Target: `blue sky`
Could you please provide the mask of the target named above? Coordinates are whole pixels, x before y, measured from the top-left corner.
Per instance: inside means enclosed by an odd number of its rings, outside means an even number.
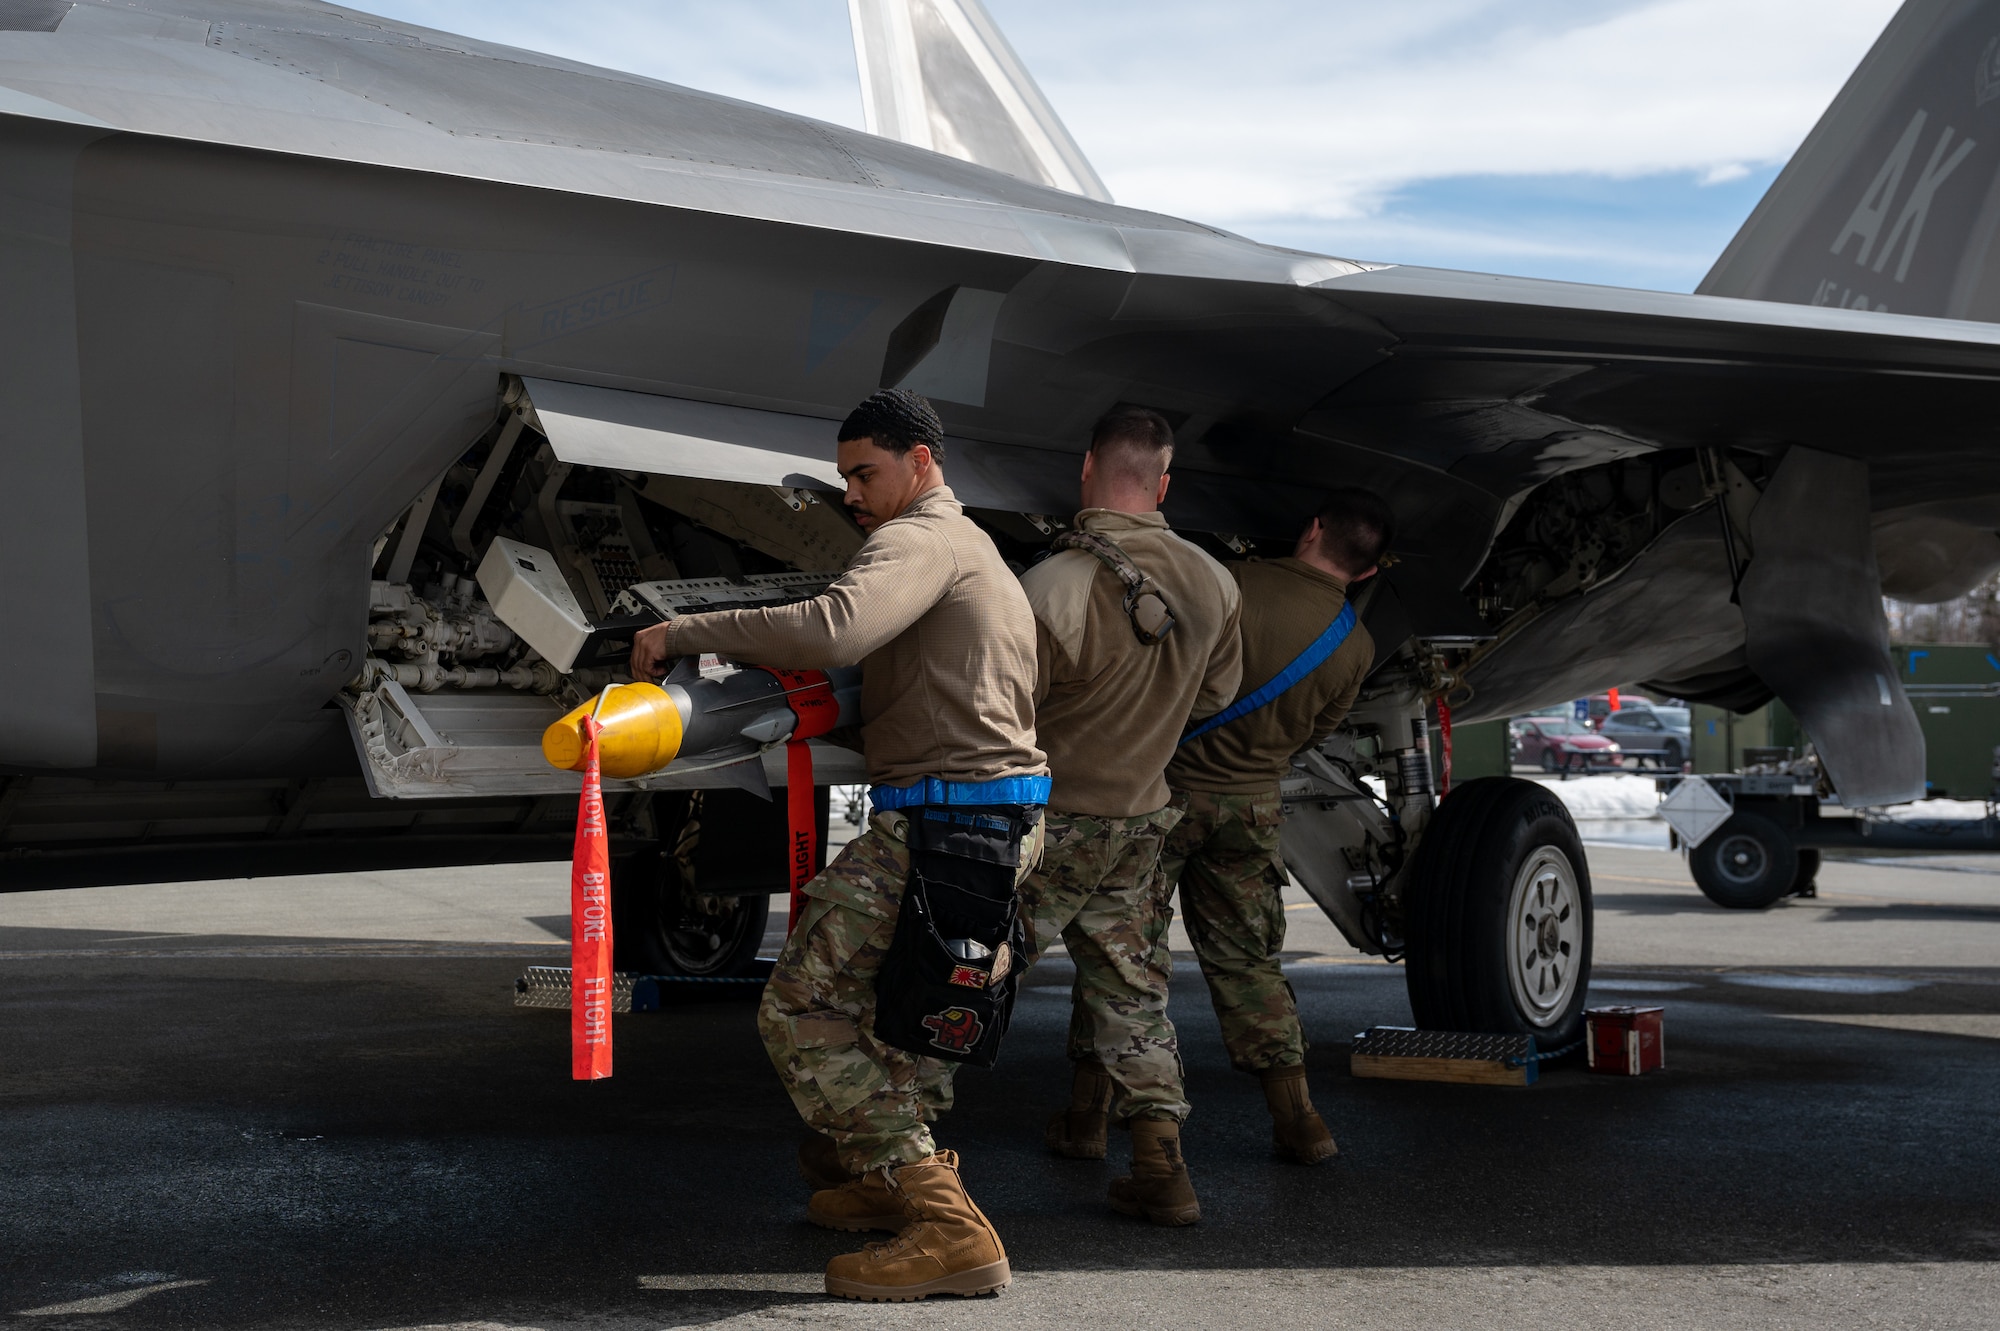
[[[1679,290],[1692,289],[1892,14],[1894,0],[1065,0],[985,1],[1119,201],[1207,221],[1271,242],[1350,257]],[[372,12],[745,98],[859,128],[862,119],[845,0],[362,0]]]
[[[1761,164],[1726,182],[1704,183],[1697,171],[1618,176],[1600,173],[1486,174],[1416,179],[1393,190],[1362,216],[1337,219],[1265,217],[1235,226],[1269,242],[1355,257],[1654,289],[1691,290],[1779,172],[1777,164]]]

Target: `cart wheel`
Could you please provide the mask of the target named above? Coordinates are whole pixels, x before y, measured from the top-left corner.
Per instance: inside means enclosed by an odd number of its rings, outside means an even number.
[[[1733,909],[1764,909],[1792,892],[1801,870],[1800,855],[1785,830],[1772,820],[1756,813],[1736,812],[1690,852],[1690,870],[1703,893],[1716,904]]]
[[[1804,898],[1813,898],[1817,896],[1816,878],[1821,862],[1821,851],[1815,848],[1799,848],[1797,852],[1798,867],[1790,894]]]
[[[1570,1044],[1580,1037],[1593,940],[1591,889],[1583,848],[1567,808],[1546,787],[1524,780],[1494,776],[1466,782],[1441,802],[1420,843],[1405,893],[1407,988],[1416,1022],[1427,1029],[1535,1035],[1544,1051]]]

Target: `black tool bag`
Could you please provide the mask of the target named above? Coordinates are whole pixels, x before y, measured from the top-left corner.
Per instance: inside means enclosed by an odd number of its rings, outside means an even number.
[[[1039,806],[922,806],[909,811],[907,839],[912,861],[893,941],[876,978],[876,1038],[912,1053],[984,1067],[993,1066],[1011,1014],[1026,938],[1016,886],[1022,842],[1043,814]]]

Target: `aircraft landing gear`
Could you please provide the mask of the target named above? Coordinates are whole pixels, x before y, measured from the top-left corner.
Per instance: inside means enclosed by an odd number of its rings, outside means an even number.
[[[653,815],[660,835],[613,859],[613,892],[615,968],[622,972],[722,977],[750,973],[765,935],[771,893],[784,890],[784,835],[768,800],[732,799],[736,792],[708,791],[653,796]],[[728,829],[703,850],[701,839],[704,822]]]
[[[1434,1030],[1532,1034],[1543,1051],[1557,1050],[1581,1038],[1593,938],[1591,887],[1583,848],[1568,810],[1548,789],[1523,779],[1493,777],[1466,782],[1440,803],[1419,846],[1405,891],[1406,981],[1417,1025]]]
[[[613,867],[614,945],[617,971],[656,975],[727,976],[743,973],[757,954],[768,921],[768,895],[714,896],[687,891],[676,861],[649,850],[620,858]]]

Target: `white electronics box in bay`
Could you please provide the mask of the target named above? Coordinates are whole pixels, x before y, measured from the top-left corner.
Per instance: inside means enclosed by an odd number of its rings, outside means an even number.
[[[569,672],[591,635],[592,626],[568,584],[554,555],[537,547],[502,537],[494,538],[477,572],[478,585],[500,620],[560,671]]]

